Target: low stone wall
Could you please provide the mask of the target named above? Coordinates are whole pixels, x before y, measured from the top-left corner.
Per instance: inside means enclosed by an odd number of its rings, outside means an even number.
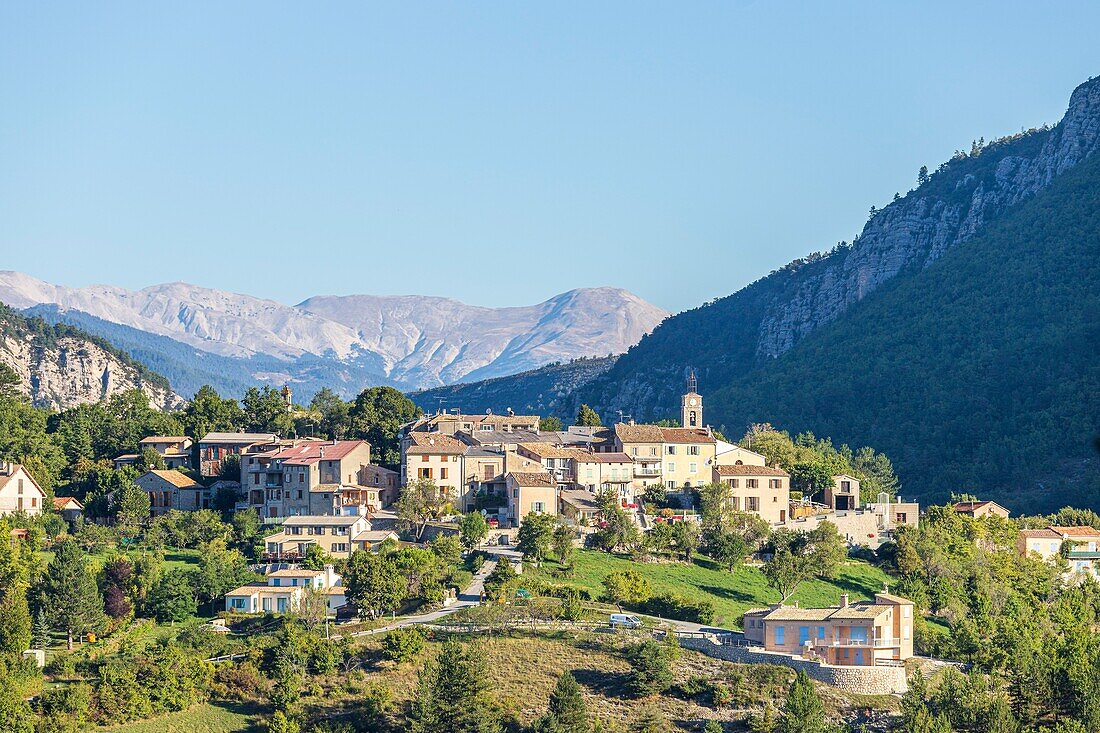
[[[816,661],[779,653],[766,651],[760,648],[725,645],[719,645],[709,638],[680,638],[681,646],[717,658],[737,663],[783,665],[797,670],[802,669],[812,678],[852,693],[872,695],[901,694],[908,690],[904,667],[837,666],[822,664]]]

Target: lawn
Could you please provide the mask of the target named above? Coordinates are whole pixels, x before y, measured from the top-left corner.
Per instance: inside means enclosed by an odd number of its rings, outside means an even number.
[[[165,552],[164,569],[198,567],[200,555],[199,550],[183,549],[170,549]],[[121,548],[109,548],[86,554],[89,568],[95,572],[99,572],[108,558],[123,552]],[[51,550],[41,550],[37,554],[44,568],[53,558],[55,553]]]
[[[260,717],[255,707],[242,704],[221,702],[198,705],[183,711],[151,719],[116,726],[106,727],[93,726],[89,731],[108,731],[118,733],[257,733],[265,728],[259,724]]]
[[[571,575],[562,577],[555,572],[559,567],[552,561],[540,569],[528,568],[525,572],[557,582],[571,584],[588,590],[597,598],[603,591],[602,579],[611,572],[632,569],[649,579],[654,595],[669,592],[694,600],[709,599],[714,603],[718,615],[717,624],[740,628],[740,617],[746,609],[765,606],[780,601],[779,593],[770,587],[761,571],[755,567],[742,566],[731,574],[708,559],[697,557],[693,565],[681,563],[639,563],[626,558],[592,550],[582,550],[575,553],[575,569]],[[879,569],[861,561],[846,561],[836,579],[807,581],[801,584],[790,600],[806,607],[819,607],[838,604],[841,593],[848,593],[852,601],[872,598],[891,578]]]

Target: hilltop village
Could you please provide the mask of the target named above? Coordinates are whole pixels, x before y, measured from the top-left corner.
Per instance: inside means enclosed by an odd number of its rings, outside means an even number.
[[[607,426],[584,407],[571,426],[535,415],[416,413],[399,425],[393,447],[376,447],[365,439],[289,437],[274,431],[212,430],[199,435],[139,435],[132,451],[115,455],[96,472],[103,491],[62,497],[44,489],[26,464],[0,464],[0,519],[12,534],[10,564],[26,560],[28,639],[16,641],[25,664],[36,664],[57,681],[57,666],[95,652],[144,617],[173,625],[208,618],[200,627],[220,638],[204,661],[215,676],[246,659],[249,634],[274,641],[277,653],[298,623],[344,645],[337,654],[350,666],[358,653],[349,643],[379,638],[393,661],[411,658],[397,647],[420,649],[431,634],[533,634],[539,645],[560,631],[606,634],[634,668],[636,696],[669,694],[677,648],[719,664],[788,670],[794,685],[835,689],[829,714],[871,725],[898,718],[891,704],[877,717],[854,712],[859,696],[918,696],[921,710],[936,710],[922,679],[952,678],[981,658],[960,644],[974,619],[964,609],[974,591],[960,575],[959,596],[938,596],[933,564],[975,561],[933,557],[966,536],[973,552],[1020,566],[1065,593],[1095,586],[1100,530],[1090,514],[1068,509],[1056,516],[1010,519],[1008,508],[969,495],[926,509],[898,496],[884,459],[804,436],[796,438],[758,425],[736,443],[706,424],[703,397],[692,374],[681,397],[679,423],[642,424],[626,419]],[[132,709],[113,719],[111,689],[82,674],[95,692],[80,718],[100,723],[146,717]],[[278,701],[270,730],[315,719],[322,709]],[[289,684],[275,654],[258,689]],[[274,409],[294,413],[290,390],[267,392]],[[174,547],[185,567],[148,570],[142,564],[163,562]],[[45,690],[35,710],[52,720],[45,705],[61,705]],[[724,683],[706,682],[720,712]],[[750,717],[779,714],[757,699]],[[400,716],[375,710],[369,726]],[[987,690],[983,705],[1009,699]],[[278,622],[278,637],[255,631]],[[651,665],[669,669],[647,682]],[[390,450],[390,467],[377,463],[381,452]],[[150,703],[153,714],[175,709]],[[80,577],[95,579],[82,591]]]

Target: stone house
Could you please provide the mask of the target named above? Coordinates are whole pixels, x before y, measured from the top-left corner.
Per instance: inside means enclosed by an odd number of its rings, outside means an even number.
[[[151,515],[158,516],[174,509],[185,511],[193,511],[210,508],[211,499],[209,489],[178,470],[150,470],[135,479],[135,485],[149,496]]]

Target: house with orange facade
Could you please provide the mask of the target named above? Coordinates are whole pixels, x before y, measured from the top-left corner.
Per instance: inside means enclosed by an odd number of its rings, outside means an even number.
[[[874,601],[849,602],[848,594],[842,595],[838,606],[822,608],[801,608],[797,605],[776,605],[766,609],[754,609],[744,613],[744,635],[750,645],[762,646],[768,651],[788,654],[840,666],[898,666],[913,655],[914,603],[907,599],[883,592],[875,595]]]

